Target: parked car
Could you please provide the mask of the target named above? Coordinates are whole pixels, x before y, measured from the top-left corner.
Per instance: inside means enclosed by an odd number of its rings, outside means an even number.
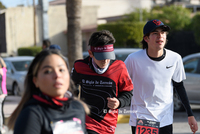
[[[13,94],[14,95],[21,95],[24,89],[24,80],[27,73],[27,70],[30,64],[34,58],[33,56],[18,56],[14,57],[9,57],[3,58],[7,67],[6,85],[7,90]]]
[[[116,59],[118,59],[124,61],[129,54],[135,52],[139,51],[140,50],[142,49],[140,48],[115,48],[114,51],[116,55]],[[87,51],[84,51],[83,54],[83,58],[85,58],[90,55],[88,53]]]
[[[187,94],[190,104],[200,104],[200,53],[194,53],[196,54],[191,54],[183,58],[183,62],[186,75],[186,80],[183,81]],[[184,109],[184,108],[177,94],[175,92],[174,97],[174,110],[176,111],[180,111]]]

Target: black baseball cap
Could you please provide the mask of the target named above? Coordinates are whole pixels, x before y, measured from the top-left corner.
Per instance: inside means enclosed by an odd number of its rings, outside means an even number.
[[[157,19],[153,19],[153,20],[148,21],[145,25],[143,29],[143,35],[145,35],[154,31],[156,28],[161,27],[165,30],[163,31],[169,31],[170,29],[170,27],[166,25],[164,25],[164,23]]]

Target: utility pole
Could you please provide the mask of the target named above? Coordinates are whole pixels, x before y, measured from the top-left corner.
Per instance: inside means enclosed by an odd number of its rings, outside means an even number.
[[[144,21],[143,20],[143,15],[142,2],[139,0],[140,10],[140,22]]]
[[[40,18],[42,21],[41,20],[42,29],[42,33],[43,37],[42,35],[43,40],[49,39],[49,35],[48,22],[48,11],[49,5],[48,0],[38,0],[39,2],[39,7],[41,7],[40,10],[41,11],[40,14]]]
[[[33,26],[34,30],[33,28],[34,34],[34,46],[36,46],[36,13],[35,4],[35,0],[33,0]]]

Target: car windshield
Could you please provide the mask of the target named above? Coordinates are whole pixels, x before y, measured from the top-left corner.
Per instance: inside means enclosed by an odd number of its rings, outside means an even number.
[[[33,60],[28,60],[24,61],[13,61],[12,63],[14,67],[17,71],[27,71],[27,70],[29,66],[32,61]]]

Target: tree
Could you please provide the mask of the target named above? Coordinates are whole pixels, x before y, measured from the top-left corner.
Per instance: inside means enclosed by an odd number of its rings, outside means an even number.
[[[141,21],[140,18],[141,13],[140,15],[140,9],[138,8],[139,9],[135,9],[135,11],[128,14],[125,14],[125,18],[119,21],[128,22],[134,22],[132,23],[137,22]],[[143,18],[142,16],[142,21],[146,21],[149,17],[150,15],[148,11],[146,9],[142,9],[142,14]]]
[[[199,25],[200,19],[200,13],[197,13],[192,19],[191,27],[194,32],[195,39],[198,45],[200,45],[200,37],[199,39],[200,35],[200,29]]]
[[[1,1],[0,3],[0,9],[6,9],[6,8],[2,3]]]
[[[66,4],[67,18],[68,23],[67,26],[67,37],[68,53],[68,57],[70,68],[70,70],[73,66],[75,60],[82,58],[82,39],[81,22],[81,14],[82,0],[66,0]]]
[[[178,31],[186,29],[191,22],[191,12],[192,14],[191,10],[188,9],[181,6],[172,5],[170,6],[165,6],[161,8],[156,8],[152,9],[151,13],[151,17],[148,19],[152,19],[156,18],[160,20],[165,24],[170,26],[172,30],[170,31]]]

